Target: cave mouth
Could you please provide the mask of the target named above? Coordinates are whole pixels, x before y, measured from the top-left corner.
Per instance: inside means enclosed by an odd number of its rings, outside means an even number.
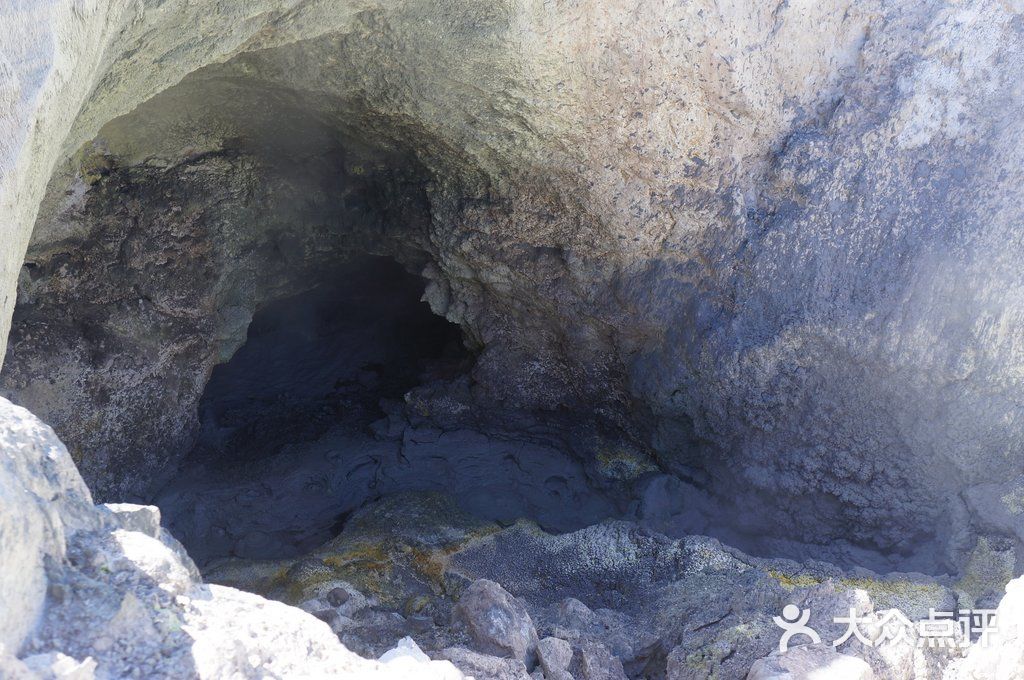
[[[244,342],[228,360],[214,367],[198,404],[198,425],[194,446],[182,459],[178,474],[151,500],[160,506],[168,523],[200,564],[217,557],[279,558],[302,554],[335,534],[351,510],[376,497],[372,479],[356,474],[364,462],[351,451],[371,450],[378,466],[393,446],[373,431],[387,421],[388,411],[400,411],[404,394],[416,386],[453,380],[472,368],[473,356],[464,343],[460,327],[433,313],[422,298],[426,281],[390,257],[356,254],[332,267],[330,277],[306,291],[266,303],[253,314]],[[205,504],[201,498],[217,498],[217,502]]]
[[[786,539],[792,516],[786,501],[747,490],[724,456],[711,456],[690,425],[666,425],[662,456],[647,451],[652,417],[639,397],[614,394],[606,404],[561,399],[580,385],[628,385],[614,362],[595,350],[611,340],[586,324],[571,333],[552,322],[570,314],[532,303],[493,263],[572,281],[560,249],[515,242],[514,232],[485,243],[492,216],[505,210],[470,160],[425,130],[373,112],[358,95],[327,100],[293,85],[253,78],[249,59],[272,58],[265,53],[203,69],[108,125],[55,177],[26,261],[0,390],[53,425],[69,447],[97,500],[153,502],[162,508],[169,527],[201,565],[219,557],[280,558],[302,555],[336,534],[353,511],[390,493],[444,491],[475,516],[504,523],[527,517],[551,532],[568,531],[624,514],[635,503],[650,528],[674,535],[706,532],[753,554],[822,559],[879,569],[906,562],[872,547],[822,545],[818,537],[855,532],[827,524],[843,517],[830,498],[820,504],[829,520],[803,520],[806,542]],[[434,304],[461,319],[483,346],[476,370],[459,329],[423,304],[424,279],[410,272],[430,269]],[[432,389],[438,401],[465,414],[452,425],[435,411],[415,416],[422,403],[405,395]],[[538,398],[527,413],[498,411],[525,391]],[[591,421],[612,415],[609,435],[591,444]],[[936,559],[924,552],[913,564],[922,571]],[[537,353],[549,345],[564,350],[564,356]],[[463,245],[460,229],[476,234]]]
[[[445,427],[411,395],[437,395],[445,404],[468,398],[474,355],[466,345],[460,327],[435,314],[422,299],[426,281],[389,257],[358,255],[335,266],[330,279],[306,291],[265,304],[253,315],[244,344],[226,361],[214,367],[199,402],[196,441],[169,482],[148,501],[160,507],[166,524],[203,569],[223,557],[256,560],[295,558],[310,552],[338,534],[354,511],[391,495],[425,493],[444,494],[457,508],[480,520],[508,524],[526,518],[553,532],[575,530],[621,513],[616,501],[592,485],[583,463],[557,445],[476,427],[472,416]]]
[[[388,496],[423,493],[448,495],[461,510],[485,522],[510,523],[527,518],[549,532],[569,532],[625,513],[629,492],[596,474],[590,451],[570,446],[582,416],[573,411],[571,427],[554,427],[526,406],[507,420],[502,398],[523,389],[520,367],[546,365],[528,343],[509,351],[504,292],[487,280],[497,272],[472,268],[458,251],[455,219],[468,231],[491,210],[495,197],[475,163],[425,130],[374,114],[358,96],[327,100],[286,83],[266,83],[236,61],[198,71],[105,127],[55,174],[29,249],[0,390],[50,423],[68,446],[97,501],[142,502],[160,506],[165,524],[202,568],[219,558],[284,559],[306,554],[339,534],[351,514]],[[464,244],[470,254],[484,242]]]
[[[332,278],[308,291],[267,304],[253,315],[245,343],[226,363],[215,366],[198,405],[200,426],[195,445],[185,461],[211,468],[237,468],[275,455],[288,446],[314,440],[333,427],[360,433],[385,415],[382,400],[400,400],[408,389],[437,380],[451,380],[471,368],[473,357],[466,347],[458,326],[433,313],[421,297],[426,282],[391,258],[361,254],[338,266]]]

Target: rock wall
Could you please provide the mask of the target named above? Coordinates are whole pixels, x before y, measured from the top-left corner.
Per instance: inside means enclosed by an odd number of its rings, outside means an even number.
[[[153,7],[53,4],[13,16],[38,34],[6,43],[8,70],[18,69],[0,209],[13,237],[5,242],[6,317],[12,312],[14,280],[47,182],[56,167],[35,237],[35,252],[59,252],[69,224],[59,217],[61,200],[92,201],[81,162],[57,167],[95,137],[100,156],[126,168],[179,161],[244,133],[258,138],[262,120],[301,110],[333,136],[400,153],[421,165],[430,221],[422,246],[429,256],[433,308],[461,325],[483,347],[474,373],[480,401],[513,408],[591,410],[671,470],[726,501],[739,532],[831,545],[834,560],[864,546],[936,571],[958,565],[980,530],[1019,542],[1013,532],[966,502],[980,485],[1000,485],[1000,498],[1016,494],[1024,467],[1020,455],[1019,229],[1021,8],[1013,3],[708,2],[635,6],[618,2],[321,2],[187,3],[171,1]],[[284,157],[304,153],[284,124],[278,136]],[[239,115],[228,102],[245,91],[263,97]],[[204,106],[187,89],[213,97]]]
[[[78,156],[70,190],[53,198],[54,218],[42,221],[23,267],[14,329],[8,343],[13,352],[3,378],[5,391],[62,432],[93,492],[102,500],[142,500],[159,484],[190,449],[197,430],[197,404],[214,366],[227,360],[243,343],[255,309],[268,302],[342,279],[353,253],[375,252],[400,256],[418,271],[424,256],[415,254],[428,220],[424,198],[404,189],[399,170],[380,178],[370,158],[319,153],[314,161],[285,161],[230,146],[190,151],[188,157],[119,167],[108,156],[94,151]],[[405,168],[406,163],[376,163],[386,168]],[[403,245],[387,232],[404,233]],[[350,173],[361,161],[359,177]]]

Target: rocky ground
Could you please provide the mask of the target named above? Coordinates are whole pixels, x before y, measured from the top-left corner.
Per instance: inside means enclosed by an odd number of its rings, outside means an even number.
[[[165,678],[302,677],[460,678],[460,674],[449,664],[426,661],[402,651],[381,662],[368,661],[345,648],[324,624],[296,609],[233,588],[203,584],[192,561],[174,538],[160,527],[157,508],[131,505],[92,506],[90,495],[65,448],[48,428],[24,410],[6,402],[0,403],[0,496],[6,548],[0,586],[3,595],[3,649],[0,655],[0,676],[15,679]]]
[[[7,653],[2,659],[4,678],[432,677],[521,678],[811,678],[816,671],[830,678],[1012,678],[1019,672],[1020,584],[1013,580],[999,606],[999,637],[989,643],[937,648],[921,645],[914,620],[928,616],[929,609],[956,610],[994,596],[1002,580],[980,566],[953,584],[916,574],[849,573],[828,565],[752,558],[705,537],[670,538],[632,522],[610,521],[565,534],[549,534],[526,520],[506,527],[468,515],[442,493],[398,494],[356,511],[339,535],[301,558],[267,562],[231,558],[208,566],[206,585],[180,544],[161,526],[158,508],[133,505],[94,506],[63,445],[29,412],[4,402],[0,404],[5,518],[20,520],[4,529],[19,551],[8,555],[0,582],[9,611],[42,612],[38,622],[4,616]],[[799,645],[781,655],[775,653],[781,631],[772,620],[789,603],[811,610],[810,624],[828,641],[843,634],[831,618],[857,611],[873,644],[848,641],[836,651],[826,645]],[[906,640],[893,636],[887,614],[895,608],[907,615]]]
[[[757,660],[776,650],[782,630],[772,621],[790,603],[812,610],[811,625],[830,641],[840,638],[844,628],[831,621],[855,608],[859,615],[884,619],[887,611],[898,608],[911,621],[927,618],[930,610],[953,611],[1002,590],[998,575],[973,574],[958,582],[939,581],[917,574],[846,572],[826,564],[752,558],[707,537],[669,538],[633,522],[611,521],[566,534],[548,534],[526,520],[504,528],[460,512],[452,501],[439,494],[390,497],[359,511],[339,536],[300,559],[269,562],[230,559],[209,566],[207,578],[297,605],[327,622],[349,648],[372,657],[384,652],[399,637],[409,635],[432,657],[450,659],[466,673],[484,677],[529,677],[540,663],[544,677],[608,678],[743,678]],[[917,648],[917,627],[907,623],[909,639],[873,647],[848,643],[838,651],[862,659],[877,678],[937,678],[964,650]],[[828,654],[814,663],[823,669],[836,659]]]

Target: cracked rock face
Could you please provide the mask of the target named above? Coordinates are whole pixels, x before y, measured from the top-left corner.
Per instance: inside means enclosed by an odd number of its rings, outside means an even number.
[[[113,3],[54,0],[6,12],[9,35],[0,40],[0,352],[0,393],[53,425],[85,481],[46,428],[15,407],[3,407],[0,534],[7,551],[0,592],[29,615],[0,622],[0,638],[32,669],[76,668],[94,655],[98,672],[188,645],[161,610],[219,631],[232,607],[249,612],[276,606],[215,590],[187,607],[160,594],[166,581],[199,589],[190,560],[140,512],[93,511],[96,500],[160,502],[170,525],[210,575],[307,608],[357,651],[377,657],[410,635],[393,657],[417,664],[424,650],[476,675],[601,677],[741,675],[771,649],[772,612],[800,589],[894,572],[874,606],[995,605],[1024,556],[1021,347],[1024,24],[1019,1],[627,2],[284,0]],[[450,620],[464,589],[492,581],[530,641],[489,648]],[[46,589],[46,581],[90,589],[109,631],[70,649],[59,631],[82,614]],[[951,661],[859,652],[851,668],[884,677]],[[810,650],[760,663],[763,673],[803,672],[830,656]],[[307,630],[328,664],[360,664],[319,625]],[[93,572],[138,547],[118,531],[155,540],[120,569],[129,587]],[[221,659],[214,633],[211,651],[191,650],[200,673],[225,674],[246,659]],[[695,580],[713,598],[716,619],[678,592]],[[950,668],[996,663],[975,650]],[[668,603],[686,616],[666,619],[651,603]]]

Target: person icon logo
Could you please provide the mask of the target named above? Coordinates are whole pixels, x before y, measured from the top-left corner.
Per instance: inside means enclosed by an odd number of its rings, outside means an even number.
[[[814,643],[821,643],[820,635],[814,630],[806,625],[810,617],[810,609],[802,610],[795,604],[788,604],[783,609],[781,617],[774,615],[773,620],[784,632],[779,643],[779,652],[784,653],[788,650],[789,642],[792,637],[798,635],[803,635],[807,637]]]

